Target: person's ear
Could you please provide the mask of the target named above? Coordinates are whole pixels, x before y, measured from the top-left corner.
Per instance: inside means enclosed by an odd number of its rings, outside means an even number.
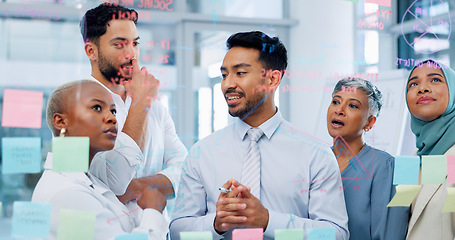
[[[371,116],[369,117],[368,118],[368,122],[364,129],[367,131],[368,131],[373,128],[374,125],[376,121],[376,117],[375,116]]]
[[[98,47],[92,42],[89,41],[85,44],[84,49],[86,54],[91,61],[94,61],[98,59]]]
[[[68,124],[67,115],[65,114],[59,113],[55,113],[52,118],[53,124],[56,130],[61,131],[62,128],[68,129]]]
[[[282,75],[282,71],[276,70],[272,70],[270,75],[269,82],[269,89],[273,89],[274,90],[278,88],[281,81]]]
[[[265,82],[264,83],[265,86],[263,88],[267,91],[271,92],[277,89],[280,83],[282,75],[282,72],[278,70],[274,70],[270,69],[268,70],[262,69],[262,74],[261,76]]]

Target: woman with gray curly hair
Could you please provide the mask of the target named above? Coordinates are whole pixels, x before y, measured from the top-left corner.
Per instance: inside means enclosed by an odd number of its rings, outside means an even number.
[[[351,240],[386,239],[405,239],[409,213],[409,207],[388,208],[387,205],[395,194],[395,189],[392,183],[394,164],[394,157],[383,151],[374,148],[366,144],[363,139],[363,134],[369,131],[373,128],[382,106],[382,94],[371,82],[357,78],[347,78],[339,81],[334,88],[332,95],[332,100],[327,112],[327,124],[328,132],[334,139],[332,149],[337,159],[342,178],[345,200],[349,219],[348,224]]]

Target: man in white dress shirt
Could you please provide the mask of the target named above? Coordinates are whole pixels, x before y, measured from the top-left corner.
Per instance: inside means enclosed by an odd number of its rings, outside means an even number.
[[[187,150],[178,137],[176,133],[174,124],[167,110],[157,99],[159,82],[154,76],[148,73],[145,67],[141,68],[142,74],[133,76],[133,68],[140,68],[138,63],[139,53],[139,38],[136,26],[138,16],[136,11],[112,4],[105,3],[86,12],[81,22],[81,31],[85,44],[85,51],[91,63],[92,71],[92,78],[104,86],[112,93],[117,109],[118,137],[113,150],[100,153],[95,156],[90,167],[90,173],[106,184],[115,194],[120,195],[119,199],[124,203],[139,197],[145,187],[150,186],[158,188],[167,196],[174,196],[177,187],[180,180],[181,164],[186,156]]]
[[[230,240],[233,228],[262,228],[264,232],[264,239],[273,239],[276,229],[297,228],[330,228],[334,230],[337,239],[349,239],[348,220],[338,165],[330,148],[293,128],[291,124],[283,119],[274,102],[274,96],[287,65],[287,51],[277,37],[271,38],[260,31],[233,34],[227,41],[228,51],[221,66],[222,78],[221,87],[231,115],[238,118],[234,123],[198,142],[192,147],[184,164],[176,207],[170,227],[171,239],[179,239],[181,231],[211,231],[214,239],[226,238]],[[253,158],[258,164],[251,164]],[[258,130],[263,134],[255,135]]]

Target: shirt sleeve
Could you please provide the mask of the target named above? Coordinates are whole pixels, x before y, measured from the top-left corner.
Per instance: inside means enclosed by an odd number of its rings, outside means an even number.
[[[304,218],[295,216],[288,213],[283,213],[269,210],[269,222],[264,235],[274,238],[275,230],[279,229],[298,228],[302,228],[306,229],[313,228],[335,228],[336,239],[349,239],[348,220],[343,191],[339,190],[342,186],[341,177],[336,160],[333,155],[325,154],[331,150],[321,151],[320,152],[310,166],[312,183],[309,190],[309,203],[308,210],[309,218]]]
[[[123,195],[125,192],[130,182],[136,175],[137,168],[144,160],[144,156],[141,150],[134,140],[130,136],[123,132],[119,132],[113,149],[111,150],[97,153],[92,160],[89,170],[90,174],[94,175],[110,188],[116,195]]]
[[[57,236],[58,224],[59,220],[60,210],[68,209],[91,212],[96,213],[96,217],[94,229],[94,240],[100,240],[110,239],[114,240],[116,235],[129,233],[129,229],[124,229],[120,223],[120,221],[116,221],[119,217],[108,209],[104,207],[104,203],[100,202],[97,198],[88,192],[83,190],[68,189],[68,190],[60,192],[51,199],[52,208],[51,221],[51,236]],[[146,209],[143,214],[141,222],[139,226],[131,229],[131,232],[144,233],[148,234],[148,239],[157,240],[164,240],[165,238],[167,228],[167,224],[163,216],[157,211],[153,209]],[[124,215],[123,217],[129,217],[129,215]],[[132,223],[135,221],[131,218]]]
[[[178,188],[180,180],[181,172],[182,165],[186,157],[187,153],[187,149],[180,140],[176,132],[174,123],[168,111],[161,103],[157,102],[161,107],[161,112],[163,116],[162,120],[164,128],[164,149],[163,170],[158,173],[165,175],[171,182],[174,188],[174,192],[178,192]]]
[[[163,215],[161,213],[154,209],[144,209],[140,225],[131,232],[140,233],[149,233],[149,239],[158,239],[162,240],[166,239],[166,235],[168,231],[168,223],[165,219]]]
[[[214,237],[214,239],[219,239],[222,237],[215,231],[214,226],[215,212],[206,214],[208,213],[207,204],[207,198],[205,190],[200,177],[197,173],[197,166],[196,162],[199,154],[197,151],[197,147],[196,145],[192,147],[183,166],[181,180],[178,195],[176,201],[173,220],[170,224],[170,233],[171,239],[180,239],[180,232],[187,231],[210,231]]]

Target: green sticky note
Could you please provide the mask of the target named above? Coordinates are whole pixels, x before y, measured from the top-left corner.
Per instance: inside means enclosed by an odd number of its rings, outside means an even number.
[[[422,173],[421,184],[442,184],[445,180],[447,173],[447,158],[443,155],[430,155],[428,156],[422,156]]]
[[[3,137],[2,140],[2,158],[3,162],[2,167],[2,174],[27,173],[37,173],[41,172],[41,138],[37,137]]]
[[[87,211],[69,210],[65,209],[60,211],[58,227],[57,234],[57,240],[74,240],[89,239],[93,239],[94,233],[95,223],[96,217],[96,213]]]
[[[455,187],[448,187],[447,190],[447,194],[443,208],[442,212],[455,212]]]
[[[409,206],[417,195],[422,187],[422,185],[400,185],[396,186],[396,193],[392,200],[391,200],[387,206],[387,207],[400,206]]]
[[[89,144],[89,137],[54,137],[52,142],[53,160],[53,170],[59,172],[88,172]]]
[[[310,240],[336,240],[336,237],[335,228],[310,228],[309,230],[308,228],[307,239]]]
[[[183,240],[212,240],[213,238],[212,233],[209,231],[203,231],[199,232],[180,232],[180,239]]]
[[[275,231],[275,240],[303,240],[304,238],[304,230],[302,229],[278,229],[276,230]]]

